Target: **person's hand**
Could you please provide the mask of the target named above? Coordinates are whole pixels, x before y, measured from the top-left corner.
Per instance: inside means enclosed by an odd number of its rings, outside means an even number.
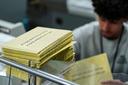
[[[125,85],[122,81],[118,80],[108,80],[107,81],[103,81],[102,80],[101,85]]]

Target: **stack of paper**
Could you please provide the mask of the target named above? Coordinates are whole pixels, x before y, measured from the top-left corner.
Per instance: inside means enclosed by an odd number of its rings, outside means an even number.
[[[22,35],[11,41],[4,44],[2,50],[3,48],[3,54],[8,58],[14,60],[19,63],[27,65],[33,67],[40,68],[47,62],[51,59],[58,59],[66,61],[72,60],[74,55],[72,46],[73,44],[73,40],[72,38],[73,36],[71,31],[67,30],[54,29],[41,27],[36,27],[36,28]],[[19,70],[19,69],[12,68],[12,75],[13,75],[22,79],[27,80],[28,78],[28,77],[27,73],[24,72]]]

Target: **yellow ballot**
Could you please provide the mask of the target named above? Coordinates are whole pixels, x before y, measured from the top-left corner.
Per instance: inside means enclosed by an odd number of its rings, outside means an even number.
[[[16,38],[16,39],[6,43],[3,46],[3,50],[9,50],[9,52],[23,54],[23,56],[26,52],[26,55],[35,56],[37,56],[37,53],[39,57],[42,53],[42,51],[45,55],[45,51],[49,50],[50,49],[57,47],[55,46],[63,42],[68,38],[71,38],[72,36],[72,32],[68,30],[61,30],[48,28],[42,27],[37,27],[24,34]],[[69,40],[72,41],[72,39]],[[10,50],[11,48],[11,52]]]
[[[106,80],[112,80],[112,76],[109,65],[108,60],[106,54],[103,54],[95,56],[82,60],[78,61],[72,64],[68,67],[65,70],[63,74],[64,76],[64,78],[77,83],[81,85],[101,85],[101,81]]]
[[[66,61],[72,61],[74,57],[73,44],[73,35],[72,31],[68,30],[56,29],[44,27],[37,27],[25,33],[10,41],[3,44],[2,48],[4,56],[9,59],[16,61],[18,63],[22,64],[35,68],[41,69],[43,66],[45,64],[50,60],[52,59]],[[11,74],[14,76],[24,80],[28,80],[29,76],[29,74],[25,72],[18,69],[12,67],[11,69]],[[7,73],[9,73],[10,71],[10,67],[7,67]],[[21,76],[22,74],[22,78]]]

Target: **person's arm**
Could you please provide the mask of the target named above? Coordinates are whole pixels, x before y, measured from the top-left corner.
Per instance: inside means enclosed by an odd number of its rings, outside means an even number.
[[[89,56],[85,56],[81,55],[84,54],[82,53],[87,50],[84,49],[84,51],[83,50],[82,48],[88,45],[88,43],[87,43],[90,38],[90,36],[93,36],[93,33],[96,25],[97,28],[98,22],[96,21],[93,22],[89,23],[81,26],[79,27],[74,30],[73,31],[74,40],[76,43],[74,45],[74,51],[76,55],[75,59],[78,60],[83,59],[83,57],[85,57],[84,58]]]
[[[73,37],[75,42],[73,47],[75,54],[75,58],[76,62],[78,60],[80,60],[80,50],[81,52],[80,47],[80,36],[81,38],[80,32],[80,28],[76,28],[78,29],[73,30]]]

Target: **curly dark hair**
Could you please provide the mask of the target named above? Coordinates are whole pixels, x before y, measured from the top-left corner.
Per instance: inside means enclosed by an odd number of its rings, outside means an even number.
[[[94,11],[100,16],[106,19],[111,20],[118,20],[124,18],[124,19],[128,19],[128,0],[92,0],[93,8],[94,6]]]

